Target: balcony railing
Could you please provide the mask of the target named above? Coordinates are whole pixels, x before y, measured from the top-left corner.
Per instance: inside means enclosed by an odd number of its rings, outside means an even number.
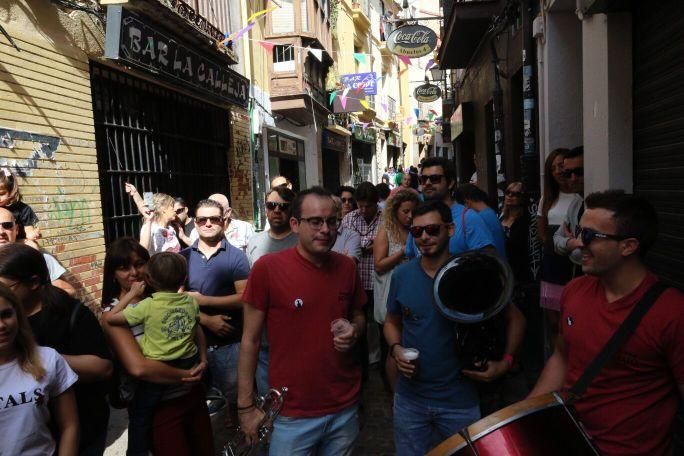
[[[303,76],[304,86],[305,90],[307,90],[315,100],[324,106],[327,106],[326,92],[325,92],[324,88],[316,84],[316,83],[306,72]]]

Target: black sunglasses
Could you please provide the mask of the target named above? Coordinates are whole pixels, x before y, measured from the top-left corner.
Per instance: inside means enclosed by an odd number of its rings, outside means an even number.
[[[179,215],[184,212],[187,208],[178,208],[180,209],[176,209],[175,212],[178,216]]]
[[[196,224],[201,226],[205,225],[207,221],[211,221],[210,222],[215,225],[218,225],[223,223],[224,219],[222,216],[212,216],[208,217],[197,217],[195,218],[195,222]]]
[[[5,222],[0,222],[0,225],[3,229],[8,230],[12,229],[15,225],[15,222],[11,221],[7,221]]]
[[[575,168],[567,168],[562,172],[562,176],[566,178],[570,178],[573,174],[578,177],[582,177],[584,174],[584,168],[582,167],[579,167]]]
[[[441,230],[442,224],[430,224],[423,226],[411,226],[409,229],[414,238],[418,238],[422,236],[423,232],[426,232],[430,236],[437,236]]]
[[[266,202],[265,205],[267,209],[272,211],[276,209],[276,208],[280,208],[280,210],[284,212],[288,210],[290,206],[290,203],[274,202]]]
[[[431,175],[422,175],[419,177],[421,184],[424,184],[428,182],[428,180],[433,184],[437,184],[441,182],[442,178],[445,177],[443,174],[433,174]]]
[[[598,232],[588,228],[581,228],[579,232],[579,237],[586,248],[596,239],[610,239],[620,241],[633,237],[631,236],[623,235],[609,234]]]

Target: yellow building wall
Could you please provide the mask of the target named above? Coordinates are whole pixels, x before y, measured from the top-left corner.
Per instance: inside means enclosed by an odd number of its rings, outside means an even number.
[[[69,271],[67,277],[77,288],[83,302],[94,307],[101,295],[102,267],[105,253],[89,71],[88,52],[101,52],[102,31],[97,22],[86,14],[77,12],[71,18],[48,2],[35,0],[0,0],[0,23],[19,46],[21,53],[10,45],[5,37],[0,37],[0,127],[59,138],[59,145],[53,155],[42,153],[40,144],[34,141],[16,140],[13,148],[0,147],[0,160],[20,175],[19,182],[24,202],[30,205],[37,214],[43,238],[40,243],[44,250],[54,255]]]

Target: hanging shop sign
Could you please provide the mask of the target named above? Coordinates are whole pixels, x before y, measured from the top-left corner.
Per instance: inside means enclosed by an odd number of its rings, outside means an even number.
[[[387,46],[390,51],[396,55],[407,56],[411,58],[418,58],[430,54],[435,48],[437,44],[437,35],[433,30],[425,26],[416,24],[399,27],[390,34],[387,40]]]
[[[323,148],[335,151],[343,152],[347,152],[347,142],[345,137],[326,130],[323,133]]]
[[[117,5],[109,5],[107,13],[107,25],[105,47],[105,57],[144,70],[170,82],[183,85],[193,90],[217,97],[221,99],[240,106],[247,107],[249,96],[249,80],[222,64],[217,63],[191,50],[189,45],[183,45],[181,39],[160,31],[148,23],[148,19],[139,16]]]
[[[353,139],[364,142],[375,144],[377,140],[377,134],[375,128],[367,128],[365,129],[361,126],[357,124],[354,129],[353,135]]]
[[[387,132],[386,135],[387,142],[388,146],[395,147],[401,147],[402,143],[401,137],[395,133],[393,132]]]
[[[361,87],[364,94],[367,95],[377,95],[376,72],[370,72],[368,73],[360,73],[341,75],[340,81],[345,87],[350,89],[355,92]]]
[[[415,88],[414,93],[414,98],[419,102],[423,102],[427,103],[435,101],[441,97],[442,93],[441,88],[437,85],[426,83]]]

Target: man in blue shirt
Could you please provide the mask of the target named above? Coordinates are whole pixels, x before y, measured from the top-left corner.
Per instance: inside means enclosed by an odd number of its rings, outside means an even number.
[[[226,226],[223,207],[219,203],[207,199],[199,202],[195,212],[195,221],[199,238],[193,245],[180,252],[186,259],[188,264],[187,293],[196,299],[200,307],[200,322],[207,340],[209,369],[212,385],[220,390],[229,403],[237,403],[237,364],[242,333],[242,296],[249,272],[249,264],[245,254],[227,241],[224,233]]]
[[[506,259],[505,238],[503,228],[496,213],[487,203],[488,197],[487,193],[482,190],[474,184],[465,184],[458,187],[456,194],[456,200],[467,208],[475,211],[482,219],[489,231],[493,241],[497,253],[501,258]]]
[[[429,201],[419,205],[414,209],[411,229],[421,256],[397,267],[392,276],[387,306],[384,334],[400,374],[394,398],[394,432],[397,455],[423,455],[440,442],[480,418],[477,390],[467,377],[477,380],[491,381],[507,372],[512,362],[512,355],[521,341],[524,324],[514,315],[507,319],[507,332],[506,355],[499,361],[488,361],[483,372],[463,371],[456,350],[454,324],[440,315],[433,305],[433,287],[435,274],[450,258],[448,243],[454,232],[452,212],[442,201]],[[410,363],[406,356],[405,348],[414,348],[420,352],[416,363]],[[507,313],[515,312],[515,306],[508,306]]]
[[[441,157],[432,157],[424,160],[420,180],[425,201],[441,201],[451,208],[454,231],[449,240],[449,254],[454,255],[467,251],[480,249],[494,246],[494,242],[489,231],[483,221],[475,211],[468,210],[462,205],[452,200],[451,194],[455,181],[455,171],[450,161]],[[407,241],[406,255],[411,258],[419,255],[412,235],[409,234]]]

